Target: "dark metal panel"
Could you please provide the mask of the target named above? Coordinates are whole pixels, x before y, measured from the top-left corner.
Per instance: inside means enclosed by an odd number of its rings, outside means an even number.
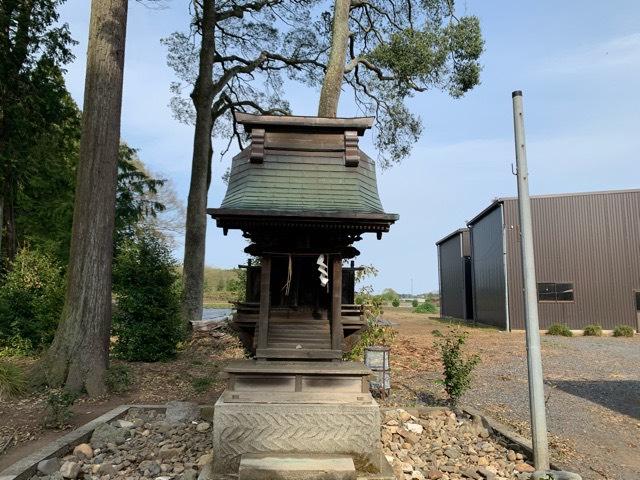
[[[474,318],[477,322],[496,326],[502,328],[507,328],[505,282],[505,272],[503,256],[503,233],[502,210],[499,204],[481,218],[477,218],[471,227],[471,248],[473,288],[474,296]]]
[[[457,233],[438,245],[438,249],[440,277],[440,288],[441,316],[465,319],[465,285],[464,258],[462,255],[462,236]]]
[[[534,229],[534,246],[537,282],[565,282],[575,284],[574,302],[539,302],[540,328],[546,328],[555,323],[563,323],[574,329],[580,329],[589,324],[599,324],[606,330],[625,323],[638,328],[634,300],[634,290],[640,289],[640,191],[622,191],[593,194],[582,194],[531,198]],[[514,329],[524,329],[524,314],[517,200],[504,200],[507,243],[507,254],[509,286],[509,306],[511,325]]]

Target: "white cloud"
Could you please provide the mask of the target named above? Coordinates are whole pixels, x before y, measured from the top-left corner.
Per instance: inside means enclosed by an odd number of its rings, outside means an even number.
[[[540,66],[539,71],[546,74],[576,74],[601,70],[628,68],[637,69],[640,64],[640,32],[605,40],[606,41],[552,57]]]

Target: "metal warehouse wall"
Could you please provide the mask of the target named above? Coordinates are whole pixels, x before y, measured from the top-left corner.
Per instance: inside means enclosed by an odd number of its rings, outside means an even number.
[[[462,234],[457,234],[442,243],[438,245],[439,264],[441,315],[444,316],[464,319],[465,303],[465,266],[463,254]]]
[[[503,237],[502,208],[499,206],[470,226],[471,236],[471,247],[473,290],[474,294],[474,321],[492,325],[507,329],[505,277],[503,254]]]
[[[625,323],[638,329],[634,294],[634,290],[640,290],[640,191],[622,191],[574,195],[532,198],[532,209],[537,282],[561,282],[574,283],[574,302],[538,303],[541,329],[556,323],[564,323],[573,329],[580,329],[589,324],[599,324],[606,330]],[[505,200],[504,205],[507,245],[507,255],[509,294],[509,312],[511,328],[524,329],[524,320],[518,210],[516,200]]]

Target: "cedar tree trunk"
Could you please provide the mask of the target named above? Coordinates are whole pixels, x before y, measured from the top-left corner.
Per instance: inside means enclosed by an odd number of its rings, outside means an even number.
[[[211,176],[212,142],[211,138],[213,122],[211,111],[214,93],[213,78],[213,67],[215,55],[215,5],[213,0],[203,1],[201,47],[199,61],[199,73],[191,96],[196,112],[193,153],[190,186],[188,198],[183,269],[184,295],[182,309],[183,320],[188,328],[191,320],[202,320],[203,300],[207,197]]]
[[[79,161],[77,175],[69,266],[65,301],[61,320],[53,342],[44,361],[48,384],[53,385],[64,385],[67,390],[78,392],[85,389],[90,396],[105,393],[104,374],[108,367],[111,318],[112,263],[118,152],[119,148],[125,47],[128,0],[92,0]]]
[[[346,57],[347,43],[350,35],[349,24],[350,0],[335,0],[332,30],[331,46],[328,63],[321,91],[318,112],[318,117],[336,117],[343,79]]]

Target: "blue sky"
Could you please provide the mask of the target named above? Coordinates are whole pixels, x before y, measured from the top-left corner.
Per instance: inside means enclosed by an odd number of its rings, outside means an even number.
[[[454,100],[436,91],[417,95],[409,104],[422,117],[426,130],[405,163],[377,175],[384,208],[402,218],[380,242],[372,235],[360,242],[360,263],[375,264],[381,272],[372,282],[377,289],[388,287],[404,292],[419,292],[438,290],[435,242],[470,219],[496,197],[516,195],[516,181],[510,172],[514,157],[511,91],[523,89],[531,192],[541,194],[640,187],[640,107],[637,90],[640,79],[640,3],[636,0],[609,2],[590,0],[543,1],[471,0],[457,3],[460,10],[480,17],[486,44],[481,85],[462,99]],[[159,39],[177,30],[185,30],[189,20],[186,1],[171,0],[163,10],[152,10],[132,1],[129,16],[125,74],[122,138],[139,149],[141,158],[153,172],[171,179],[180,197],[186,201],[192,150],[192,129],[174,121],[168,107],[170,82],[174,78],[165,61],[165,50]],[[72,95],[81,104],[83,88],[89,9],[88,0],[68,0],[61,10],[62,21],[68,22],[76,41],[76,61],[68,68],[67,81]],[[225,238],[210,220],[208,227],[206,263],[213,266],[232,267],[243,261],[244,240],[233,231]],[[315,114],[318,92],[293,87],[290,100],[294,114]],[[216,176],[209,195],[209,206],[218,207],[226,189],[220,178],[229,161],[213,160]],[[355,114],[349,96],[344,94],[340,112],[344,116]],[[375,157],[368,137],[362,147]]]

